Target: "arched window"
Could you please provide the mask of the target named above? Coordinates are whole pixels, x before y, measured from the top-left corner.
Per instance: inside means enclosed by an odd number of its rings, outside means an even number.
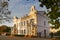
[[[30,19],[30,24],[34,25],[34,19]]]

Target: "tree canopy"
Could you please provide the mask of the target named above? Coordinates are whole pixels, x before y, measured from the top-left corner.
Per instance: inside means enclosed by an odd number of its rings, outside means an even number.
[[[1,25],[3,26],[0,26],[0,33],[9,32],[11,31],[11,28],[5,25]]]
[[[60,0],[39,0],[40,3],[41,1],[40,7],[44,7],[42,6],[45,5],[47,9],[47,10],[51,8],[51,12],[50,10],[47,14],[48,18],[50,18],[49,24],[50,23],[55,26],[52,27],[59,28],[60,26]]]
[[[4,1],[0,2],[0,23],[3,23],[5,21],[9,21],[11,19],[10,15],[11,13],[8,9],[8,5],[9,5],[8,1],[6,1],[2,2]]]

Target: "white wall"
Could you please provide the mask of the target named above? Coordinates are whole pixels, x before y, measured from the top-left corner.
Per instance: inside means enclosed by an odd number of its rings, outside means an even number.
[[[48,37],[49,33],[49,27],[48,20],[46,16],[44,16],[43,12],[38,12],[37,15],[37,27],[38,25],[37,30],[39,33],[40,31],[42,35],[40,36],[44,36],[44,31],[45,29],[47,34],[46,34]],[[44,22],[45,20],[45,24],[44,26]]]

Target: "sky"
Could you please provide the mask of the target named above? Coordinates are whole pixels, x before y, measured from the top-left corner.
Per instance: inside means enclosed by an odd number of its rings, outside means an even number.
[[[38,11],[46,11],[46,7],[44,6],[45,7],[41,7],[39,6],[40,2],[39,4],[38,0],[33,1],[35,0],[28,0],[30,1],[24,0],[10,0],[9,3],[9,7],[8,8],[11,12],[11,16],[13,17],[14,16],[21,17],[26,14],[28,14],[32,5],[34,5]],[[6,25],[8,24],[9,26],[13,26],[13,22],[9,23],[3,23]]]
[[[30,1],[24,0],[10,0],[9,3],[9,9],[11,12],[12,16],[15,16],[20,17],[24,15],[29,13],[31,6],[34,5],[38,11],[39,9],[40,11],[45,10],[45,7],[43,7],[43,8],[39,6],[40,2],[39,4],[38,0],[33,1],[35,0],[28,0]]]

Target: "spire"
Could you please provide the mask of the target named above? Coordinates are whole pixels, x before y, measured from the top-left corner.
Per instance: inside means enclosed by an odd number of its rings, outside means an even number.
[[[34,11],[35,10],[35,6],[32,6],[31,9],[31,11]]]
[[[30,10],[30,14],[36,13],[37,11],[35,8],[35,6],[32,6]]]

